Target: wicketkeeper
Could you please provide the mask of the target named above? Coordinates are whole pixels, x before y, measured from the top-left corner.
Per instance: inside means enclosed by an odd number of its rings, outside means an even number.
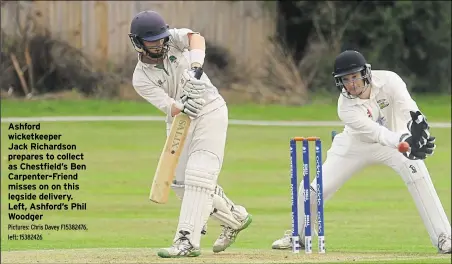
[[[439,253],[451,254],[451,226],[443,207],[437,194],[424,161],[426,157],[433,154],[435,147],[435,138],[430,135],[430,128],[425,117],[420,111],[416,103],[411,97],[404,82],[399,75],[391,71],[381,70],[371,70],[371,65],[367,63],[363,55],[356,51],[349,50],[343,52],[336,57],[333,75],[337,87],[341,94],[338,101],[338,114],[345,127],[342,133],[336,135],[322,167],[323,175],[324,201],[329,200],[338,189],[351,177],[360,170],[372,164],[383,164],[390,167],[401,176],[409,191],[426,228],[433,246],[437,248]],[[291,235],[288,231],[284,237],[275,241],[272,246],[273,249],[287,249],[291,247]],[[398,151],[398,147],[401,142],[408,142],[411,147],[409,151],[403,154]],[[299,190],[299,211],[304,212],[303,195],[303,182]],[[311,181],[311,197],[316,197],[316,180]],[[304,217],[299,217],[299,230],[304,230]],[[313,211],[311,215],[315,217],[316,199],[311,199]],[[299,241],[303,243],[305,234],[302,234]]]

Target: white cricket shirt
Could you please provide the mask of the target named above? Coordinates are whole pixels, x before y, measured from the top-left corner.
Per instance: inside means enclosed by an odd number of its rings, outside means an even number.
[[[408,132],[407,123],[411,120],[410,111],[419,111],[418,107],[415,101],[411,97],[407,89],[405,82],[395,73],[391,71],[377,70],[372,70],[372,82],[370,99],[349,99],[340,95],[338,102],[338,116],[345,125],[344,129],[344,133],[352,135],[365,142],[375,143],[376,142],[389,147],[397,148],[401,135]]]
[[[171,106],[175,100],[179,100],[182,93],[181,81],[184,70],[190,68],[189,49],[189,44],[188,33],[198,33],[188,29],[175,29],[170,29],[170,48],[163,65],[150,64],[142,63],[139,58],[133,74],[133,87],[138,94],[164,113],[166,114],[166,120],[167,124],[171,124],[173,117],[171,117]],[[212,84],[205,72],[200,79],[207,83],[206,90],[204,97],[206,103],[201,112],[200,116],[217,109],[226,103],[219,93],[217,88]]]

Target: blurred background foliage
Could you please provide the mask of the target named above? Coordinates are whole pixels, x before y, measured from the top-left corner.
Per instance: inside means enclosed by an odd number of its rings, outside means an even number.
[[[232,56],[231,48],[208,37],[205,71],[230,103],[242,102],[269,103],[303,105],[318,95],[329,95],[334,101],[338,94],[331,75],[335,56],[345,49],[356,49],[366,57],[372,68],[395,71],[404,79],[412,93],[421,94],[430,93],[451,95],[451,1],[261,1],[261,8],[270,12],[251,12],[257,7],[248,8],[249,15],[243,15],[249,23],[258,23],[260,15],[275,14],[276,32],[259,47],[262,51],[263,63],[245,65],[238,63],[240,58]],[[35,97],[75,90],[86,97],[105,98],[140,99],[131,86],[131,78],[137,59],[132,50],[118,65],[108,61],[100,61],[103,67],[99,68],[99,61],[51,34],[47,28],[38,32],[33,13],[18,4],[14,12],[26,18],[25,24],[19,26],[16,35],[6,34],[2,26],[1,70],[2,74],[1,86],[2,96]],[[237,7],[240,2],[231,1],[229,5]],[[9,2],[2,2],[2,15],[4,6]],[[128,41],[126,34],[121,41]],[[19,1],[30,3],[34,1]]]
[[[363,53],[374,69],[386,69],[396,72],[403,77],[411,91],[417,93],[451,93],[451,1],[300,1],[280,2],[280,36],[293,53],[298,61],[308,58],[314,50],[320,50],[316,56],[320,69],[310,88],[314,90],[331,86],[332,61],[337,53],[346,49],[355,49]],[[312,44],[318,48],[310,47]]]

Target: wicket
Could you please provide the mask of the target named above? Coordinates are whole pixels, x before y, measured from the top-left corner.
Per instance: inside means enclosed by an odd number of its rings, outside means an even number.
[[[309,142],[315,141],[316,177],[317,209],[318,235],[318,253],[325,253],[324,221],[323,194],[322,162],[321,141],[319,137],[295,137],[290,140],[291,172],[291,185],[292,219],[292,253],[299,253],[300,247],[299,240],[298,219],[299,215],[298,208],[298,192],[297,161],[297,142],[302,142],[303,175],[304,215],[305,253],[312,253],[311,215],[310,192],[310,183],[309,158]]]

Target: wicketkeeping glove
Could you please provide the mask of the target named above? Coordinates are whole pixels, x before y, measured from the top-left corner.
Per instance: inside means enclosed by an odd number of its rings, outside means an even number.
[[[419,147],[420,143],[415,141],[412,135],[408,134],[404,134],[401,138],[400,142],[406,141],[410,146],[410,150],[402,154],[407,158],[411,160],[418,160],[418,159],[422,160],[426,159],[427,156],[432,156],[436,147],[435,142],[435,137],[430,136],[426,141],[426,142],[423,146]]]
[[[411,120],[407,123],[407,127],[411,134],[413,138],[414,138],[413,143],[418,144],[417,147],[420,148],[428,142],[426,141],[430,138],[429,126],[426,117],[419,111],[415,111],[417,112],[410,111],[410,113],[412,120]]]

